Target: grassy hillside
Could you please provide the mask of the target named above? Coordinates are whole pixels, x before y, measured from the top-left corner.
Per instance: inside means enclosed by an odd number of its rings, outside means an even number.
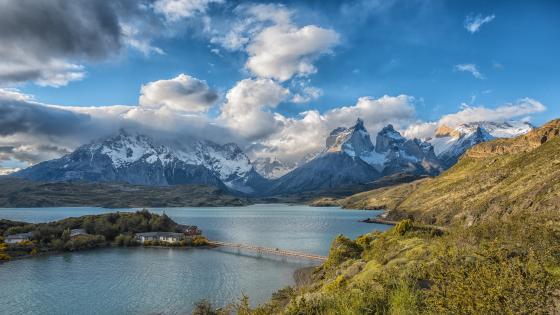
[[[275,314],[300,315],[393,314],[397,315],[418,314],[556,314],[560,311],[558,295],[560,284],[560,226],[556,213],[539,213],[538,215],[516,214],[502,220],[491,220],[469,227],[457,227],[446,233],[405,220],[386,232],[373,232],[352,240],[340,235],[333,241],[327,261],[313,272],[303,285],[285,288],[275,293],[269,302],[251,309],[246,299],[218,312],[210,312],[207,304],[200,304],[197,314]]]
[[[556,120],[523,136],[513,139],[501,139],[477,145],[467,152],[454,167],[437,177],[391,187],[373,190],[335,201],[343,207],[365,209],[386,209],[391,210],[388,214],[389,219],[397,220],[412,216],[417,220],[431,224],[448,224],[452,223],[469,224],[495,217],[501,217],[526,210],[531,212],[560,211],[560,120]]]
[[[0,207],[44,207],[67,206],[96,206],[110,208],[147,207],[175,207],[198,206],[240,206],[250,204],[247,198],[233,196],[217,188],[200,185],[182,185],[163,187],[137,186],[120,184],[74,182],[42,183],[7,177],[0,177]]]

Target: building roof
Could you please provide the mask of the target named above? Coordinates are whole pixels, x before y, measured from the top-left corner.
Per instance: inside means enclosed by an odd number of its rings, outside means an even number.
[[[6,239],[19,239],[30,238],[34,235],[33,234],[32,232],[29,232],[25,233],[21,233],[9,235],[6,236]]]
[[[70,230],[70,235],[73,236],[85,234],[87,234],[86,230],[84,229],[74,229]]]

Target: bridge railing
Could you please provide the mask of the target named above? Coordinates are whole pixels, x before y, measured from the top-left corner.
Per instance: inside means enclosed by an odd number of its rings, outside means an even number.
[[[304,258],[309,259],[322,261],[326,261],[327,257],[319,255],[301,252],[289,250],[260,246],[252,245],[248,244],[236,243],[217,241],[208,241],[209,245],[220,246],[235,248],[240,248],[260,252],[273,254],[283,256],[287,256]]]

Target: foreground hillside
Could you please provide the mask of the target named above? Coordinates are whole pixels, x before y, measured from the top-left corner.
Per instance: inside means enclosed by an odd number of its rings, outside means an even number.
[[[199,185],[182,185],[162,187],[138,186],[119,184],[72,182],[43,183],[24,180],[16,178],[0,177],[0,207],[45,207],[68,206],[94,206],[110,208],[147,207],[176,207],[199,206],[240,206],[249,204],[248,199],[234,196],[214,187]]]
[[[315,269],[299,286],[285,288],[274,294],[269,302],[251,310],[245,298],[239,303],[217,312],[208,312],[208,304],[200,303],[193,314],[228,314],[232,313],[241,314],[332,315],[345,314],[393,314],[397,315],[430,314],[556,314],[560,311],[558,296],[560,281],[560,226],[556,213],[539,213],[538,215],[516,214],[504,220],[492,220],[468,227],[458,227],[445,233],[440,230],[416,224],[409,220],[404,220],[392,229],[385,232],[372,232],[353,240],[340,236],[333,241],[327,261],[320,267]]]
[[[453,223],[468,224],[494,217],[500,217],[525,210],[532,212],[540,212],[550,210],[559,211],[560,205],[560,120],[554,120],[540,128],[536,129],[525,135],[512,139],[500,139],[477,145],[467,152],[456,165],[438,177],[362,193],[340,200],[323,200],[316,203],[336,203],[348,208],[375,209],[389,209],[388,218],[396,220],[410,217],[431,224],[448,224]]]

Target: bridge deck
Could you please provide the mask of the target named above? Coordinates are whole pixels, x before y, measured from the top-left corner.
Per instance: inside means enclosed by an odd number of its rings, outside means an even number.
[[[287,256],[304,258],[309,259],[322,261],[326,261],[327,257],[319,255],[282,249],[251,245],[247,244],[235,243],[216,241],[208,241],[210,245],[221,246],[233,248],[238,248],[256,251],[257,252],[273,254],[283,256]]]

